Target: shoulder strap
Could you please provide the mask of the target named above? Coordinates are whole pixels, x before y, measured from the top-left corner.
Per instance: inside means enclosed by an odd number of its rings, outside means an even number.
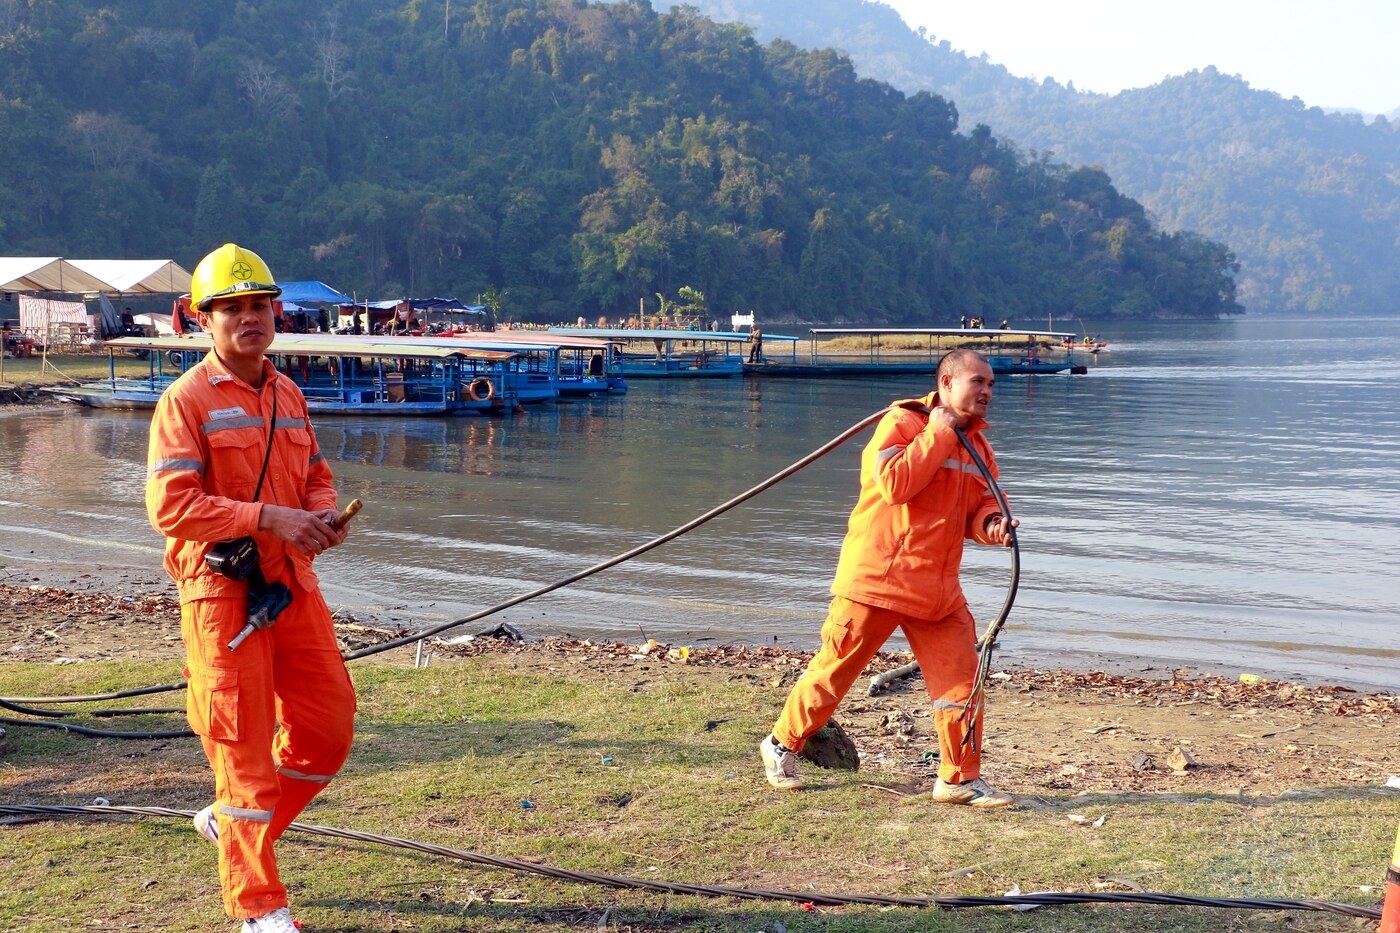
[[[271,418],[268,427],[268,439],[267,448],[255,491],[253,502],[259,501],[262,487],[270,459],[271,450],[273,443],[273,433],[275,428],[277,415],[277,402],[278,396],[276,382],[276,375],[272,380],[271,390],[273,394],[273,402]]]

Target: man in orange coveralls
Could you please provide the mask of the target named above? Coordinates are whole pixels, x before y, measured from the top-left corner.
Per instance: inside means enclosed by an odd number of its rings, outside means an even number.
[[[994,476],[998,475],[992,450],[983,433],[994,381],[988,362],[971,350],[955,350],[944,356],[937,369],[935,392],[921,399],[897,402],[883,418],[862,455],[860,493],[850,518],[832,590],[834,596],[821,635],[821,647],[789,695],[771,734],[759,744],[768,783],[784,791],[802,789],[795,762],[807,739],[825,725],[848,690],[894,630],[901,627],[922,670],[932,703],[940,750],[939,776],[931,795],[934,801],[983,808],[1009,806],[1012,798],[993,789],[980,777],[981,707],[978,703],[970,722],[959,721],[971,692],[977,664],[975,624],[961,589],[958,575],[965,537],[986,545],[1009,545],[1012,537],[992,492],[953,430],[961,427]],[[975,732],[971,745],[962,744],[969,725]]]
[[[212,352],[175,382],[160,398],[150,429],[146,502],[151,524],[166,537],[165,568],[178,585],[188,678],[187,713],[215,773],[215,803],[195,816],[195,829],[218,846],[221,889],[227,914],[244,920],[243,933],[295,933],[273,850],[276,839],[342,766],[352,743],[355,696],[312,565],[314,556],[344,542],[348,530],[332,527],[337,497],[330,469],[314,438],[302,392],[263,355],[274,338],[273,301],[281,291],[260,256],[228,243],[203,258],[193,274],[191,304],[213,343]],[[260,568],[268,585],[285,584],[293,598],[270,626],[258,629],[233,651],[226,646],[249,622],[250,584],[212,571],[204,559],[213,545],[247,536],[256,543]]]

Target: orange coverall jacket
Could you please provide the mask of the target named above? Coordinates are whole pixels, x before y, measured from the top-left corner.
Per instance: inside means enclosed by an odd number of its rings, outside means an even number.
[[[316,512],[336,507],[331,471],[317,446],[300,389],[265,361],[261,391],[235,378],[212,352],[163,393],[152,422],[148,455],[147,508],[153,526],[167,536],[165,567],[180,588],[182,633],[187,651],[187,710],[214,772],[220,879],[225,908],[232,917],[258,918],[288,903],[277,868],[273,844],[308,803],[339,771],[353,742],[354,691],[338,648],[329,611],[320,595],[310,558],[257,528],[264,502]],[[247,584],[211,572],[204,561],[211,544],[244,536],[255,538],[265,578],[289,585],[295,598],[274,625],[256,632],[235,652],[224,647],[247,619]],[[270,440],[272,449],[258,502],[252,501]]]
[[[986,519],[1000,511],[995,498],[953,429],[930,419],[929,412],[937,403],[936,392],[922,398],[900,401],[880,422],[862,455],[860,493],[850,518],[831,592],[837,596],[922,619],[937,620],[967,606],[958,578],[965,538],[984,544],[995,544],[985,534]],[[982,433],[988,423],[975,417],[963,430],[995,478],[999,476],[992,449]]]
[[[290,547],[271,533],[257,531],[263,502],[311,511],[335,508],[337,498],[332,473],[317,445],[301,391],[268,361],[264,361],[265,382],[260,394],[230,373],[212,352],[165,391],[153,417],[148,455],[147,512],[153,526],[167,537],[164,567],[177,584],[181,603],[206,597],[246,595],[246,585],[213,572],[205,565],[205,556],[212,544],[251,535],[256,541],[264,574],[270,582],[293,577],[303,590],[315,590],[318,583],[310,557]],[[273,392],[277,392],[277,413],[272,450],[259,502],[252,501],[269,440],[265,421],[271,416]]]

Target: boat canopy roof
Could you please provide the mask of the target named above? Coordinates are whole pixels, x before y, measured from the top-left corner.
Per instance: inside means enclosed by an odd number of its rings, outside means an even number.
[[[990,338],[1006,336],[1064,338],[1078,338],[1076,333],[1040,330],[989,328],[905,328],[855,327],[853,328],[811,328],[810,332],[817,336],[854,335],[917,335],[979,337]]]
[[[348,338],[336,335],[277,334],[269,350],[269,354],[292,354],[310,356],[410,358],[439,359],[454,357],[491,362],[507,360],[516,357],[518,352],[480,348],[460,343],[441,345],[423,344],[397,338]],[[147,350],[209,352],[213,343],[206,333],[188,336],[142,337],[120,337],[105,342],[108,347]]]
[[[641,340],[681,340],[723,342],[745,342],[748,338],[746,334],[695,330],[604,328],[586,328],[552,327],[545,332],[551,334],[587,337],[612,341]]]
[[[498,330],[493,332],[470,332],[453,335],[450,339],[486,346],[518,346],[526,348],[553,347],[568,349],[587,349],[603,351],[612,343],[617,342],[595,337],[581,337],[541,331]]]
[[[516,354],[543,351],[553,351],[564,347],[603,350],[607,345],[606,341],[590,340],[585,342],[578,339],[540,333],[541,339],[518,339],[518,334],[489,332],[468,332],[456,334],[426,334],[418,335],[403,333],[388,335],[336,335],[337,339],[362,344],[397,346],[406,345],[452,348],[467,348],[511,351]]]
[[[798,342],[805,338],[797,336],[771,333],[760,329],[764,341],[779,341]],[[741,338],[745,340],[749,340],[749,334],[746,332],[739,332],[719,332],[727,335]]]

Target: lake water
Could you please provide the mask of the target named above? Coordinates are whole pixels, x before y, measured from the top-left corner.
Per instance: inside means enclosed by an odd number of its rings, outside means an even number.
[[[1104,327],[1099,334],[1112,343],[1083,376],[1000,377],[990,418],[1004,486],[1021,524],[1022,582],[1000,655],[1014,662],[1186,666],[1231,675],[1246,672],[1400,689],[1400,544],[1400,321],[1246,321]],[[873,377],[864,379],[634,381],[627,397],[541,407],[511,419],[401,420],[322,418],[316,429],[343,491],[367,503],[349,542],[317,562],[333,606],[382,610],[405,624],[426,625],[456,618],[578,571],[666,532],[777,472],[891,400],[925,393],[927,377]],[[696,644],[727,642],[815,646],[867,432],[774,488],[676,542],[499,616],[534,637],[552,634]],[[142,500],[147,413],[27,412],[0,419],[0,581],[17,582],[81,571],[158,575],[161,541],[145,522]],[[1007,552],[970,546],[963,579],[976,615],[988,621],[1001,605],[1009,567]]]

